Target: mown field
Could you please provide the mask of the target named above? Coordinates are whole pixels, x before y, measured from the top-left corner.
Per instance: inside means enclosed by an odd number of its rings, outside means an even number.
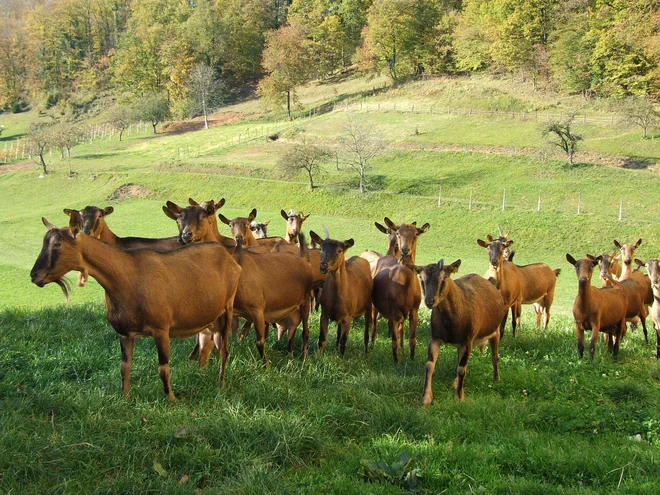
[[[428,493],[655,493],[659,492],[660,367],[655,359],[655,337],[649,317],[650,345],[645,345],[641,331],[628,332],[616,364],[600,345],[593,364],[578,360],[571,311],[577,283],[564,254],[598,253],[613,249],[612,238],[624,242],[644,238],[637,256],[644,259],[659,255],[660,181],[654,166],[660,156],[657,140],[641,141],[637,129],[584,123],[585,146],[593,155],[640,157],[647,168],[625,169],[582,160],[574,169],[541,153],[517,153],[510,148],[543,149],[536,122],[387,112],[363,112],[360,117],[381,129],[390,147],[374,163],[368,193],[356,193],[354,174],[330,160],[315,192],[309,193],[303,180],[283,180],[274,166],[289,142],[302,131],[332,146],[348,115],[339,111],[285,123],[260,114],[256,102],[245,102],[226,110],[246,116],[244,121],[203,131],[175,134],[134,133],[123,141],[101,140],[74,148],[73,178],[56,152],[49,157],[53,172],[39,179],[36,164],[0,164],[0,425],[0,493],[36,493],[283,493],[287,492],[394,493],[417,490]],[[435,403],[429,408],[419,407],[429,329],[429,311],[422,309],[417,357],[394,366],[384,323],[375,350],[365,357],[360,346],[361,324],[354,325],[346,356],[341,360],[331,346],[322,358],[313,349],[304,365],[299,358],[300,338],[293,357],[271,336],[267,346],[270,368],[260,366],[252,339],[231,343],[227,386],[217,389],[218,358],[202,371],[186,357],[193,342],[174,342],[172,362],[173,386],[179,400],[171,405],[162,397],[154,342],[145,339],[136,346],[131,397],[120,398],[118,337],[105,321],[102,290],[93,280],[84,289],[74,288],[68,307],[56,285],[38,289],[28,279],[45,231],[40,216],[62,226],[68,221],[61,208],[81,208],[89,204],[116,208],[107,222],[118,235],[166,236],[176,234],[176,225],[160,211],[166,199],[185,205],[189,196],[199,200],[226,198],[225,216],[245,215],[257,207],[259,220],[271,220],[270,233],[285,233],[279,209],[295,208],[313,212],[305,226],[320,232],[325,224],[334,238],[355,238],[354,255],[366,248],[385,250],[385,237],[372,224],[386,216],[397,222],[430,222],[431,230],[419,239],[418,263],[463,259],[460,273],[485,272],[487,256],[475,241],[502,226],[515,241],[518,263],[543,261],[561,270],[549,332],[536,331],[529,307],[524,310],[523,328],[513,340],[508,329],[501,346],[500,383],[493,383],[489,350],[473,355],[466,380],[466,401],[460,404],[451,397],[457,357],[453,348],[442,349],[434,381]],[[484,108],[491,102],[504,108],[561,111],[572,103],[541,95],[519,94],[494,81],[414,83],[364,99],[369,102],[411,101],[441,105],[453,100]],[[302,89],[304,112],[328,101],[349,101],[379,82],[344,81]],[[499,147],[495,152],[421,150],[433,144]],[[24,132],[26,115],[7,123],[2,139],[10,140]],[[110,199],[126,184],[140,185],[141,195]],[[585,110],[591,115],[608,115],[596,102]],[[318,317],[312,317],[312,343],[318,334]],[[278,142],[266,142],[263,134],[280,133]],[[412,458],[404,470],[396,463],[403,455]],[[542,196],[541,212],[536,212],[539,192]],[[500,208],[506,187],[506,209]],[[474,208],[467,210],[471,190]],[[617,219],[623,201],[623,222]],[[444,201],[437,205],[440,186]]]

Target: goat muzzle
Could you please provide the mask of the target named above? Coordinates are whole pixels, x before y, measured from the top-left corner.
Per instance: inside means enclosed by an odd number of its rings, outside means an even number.
[[[580,276],[578,279],[579,284],[583,285],[587,283],[588,281],[587,277],[585,276]]]
[[[328,264],[324,262],[321,262],[320,265],[320,269],[321,273],[326,274],[327,274],[328,268]]]

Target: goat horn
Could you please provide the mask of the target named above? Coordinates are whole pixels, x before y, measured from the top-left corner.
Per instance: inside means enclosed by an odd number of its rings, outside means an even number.
[[[324,224],[323,228],[325,237],[326,240],[330,238],[328,230],[326,226]]]
[[[503,235],[500,224],[498,224],[498,229],[500,236],[504,236]]]

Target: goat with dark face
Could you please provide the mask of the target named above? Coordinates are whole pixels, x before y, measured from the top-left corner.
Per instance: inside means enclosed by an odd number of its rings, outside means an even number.
[[[620,341],[625,333],[626,325],[627,301],[625,292],[618,286],[614,287],[598,288],[591,286],[591,280],[594,268],[602,260],[600,256],[594,257],[589,255],[584,259],[575,260],[570,254],[566,254],[567,261],[575,267],[578,280],[578,292],[573,307],[573,314],[576,325],[576,333],[578,341],[578,355],[582,359],[584,348],[584,330],[592,330],[589,352],[590,360],[593,361],[599,331],[612,334],[613,338],[609,340],[613,345],[613,359],[617,359]]]
[[[659,283],[660,271],[660,262],[657,258],[650,259],[645,263],[637,258],[635,261],[638,265],[646,267],[653,296],[653,302],[650,311],[656,332],[656,358],[660,360],[660,287]]]
[[[424,303],[431,311],[431,340],[428,346],[428,357],[426,365],[426,377],[421,401],[424,406],[430,404],[433,398],[432,378],[442,342],[456,346],[458,351],[458,365],[456,379],[456,398],[463,400],[464,396],[463,386],[469,359],[474,345],[481,346],[487,341],[490,343],[493,367],[493,380],[499,381],[498,363],[499,359],[498,350],[500,335],[498,328],[508,309],[504,303],[500,291],[495,287],[493,279],[487,280],[475,274],[467,275],[452,281],[451,275],[457,272],[462,260],[458,260],[447,266],[442,259],[436,264],[413,267],[419,273],[424,295]]]
[[[263,239],[267,237],[267,228],[270,222],[271,221],[261,222],[252,221],[250,225],[250,229],[257,240],[259,239]]]
[[[508,311],[510,307],[512,314],[512,333],[514,337],[519,317],[518,313],[522,304],[522,290],[519,271],[515,264],[508,261],[504,261],[504,251],[513,244],[513,240],[506,240],[502,237],[495,239],[489,235],[486,242],[480,239],[476,240],[478,245],[487,249],[490,267],[484,276],[485,279],[494,278],[497,282],[498,286],[503,298],[504,302],[507,307],[507,312],[504,316],[500,326],[500,337],[503,337]]]
[[[241,270],[222,246],[208,243],[189,246],[167,252],[145,248],[126,250],[79,232],[76,228],[58,228],[43,219],[48,231],[45,236],[42,249],[31,272],[32,282],[41,287],[48,283],[57,283],[64,289],[62,281],[65,274],[72,270],[84,271],[97,280],[104,289],[108,321],[120,336],[122,352],[122,391],[125,396],[129,391],[134,339],[144,336],[153,336],[159,355],[159,374],[166,394],[170,400],[175,400],[170,381],[170,337],[187,338],[210,326],[220,348],[221,366],[219,381],[224,381],[228,354],[228,339],[234,302]]]
[[[286,222],[286,229],[285,240],[293,244],[297,243],[298,234],[302,231],[303,224],[311,214],[304,215],[302,211],[297,213],[293,208],[287,214],[285,210],[281,210],[281,216]]]
[[[320,333],[318,343],[319,352],[324,352],[329,321],[336,321],[338,326],[338,343],[340,355],[344,355],[348,336],[353,318],[363,314],[365,318],[365,330],[364,334],[365,352],[367,351],[369,339],[369,329],[371,325],[372,299],[373,282],[368,261],[356,256],[346,259],[345,252],[354,245],[353,239],[342,241],[330,239],[326,230],[326,238],[322,239],[314,232],[310,231],[311,239],[321,246],[320,271],[327,275],[321,293],[321,306]]]

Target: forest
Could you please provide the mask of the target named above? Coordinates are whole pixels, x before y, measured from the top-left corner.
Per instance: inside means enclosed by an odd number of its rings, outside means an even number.
[[[366,75],[386,74],[395,83],[424,75],[462,75],[485,71],[526,84],[590,98],[660,97],[660,2],[654,0],[164,0],[6,0],[0,8],[0,109],[17,113],[30,107],[73,119],[97,105],[96,101],[126,103],[157,95],[167,100],[168,116],[185,118],[203,113],[201,107],[217,106],[233,95],[256,90],[267,109],[296,106],[295,87],[312,79],[326,80],[350,69]],[[200,73],[204,96],[199,100]]]

